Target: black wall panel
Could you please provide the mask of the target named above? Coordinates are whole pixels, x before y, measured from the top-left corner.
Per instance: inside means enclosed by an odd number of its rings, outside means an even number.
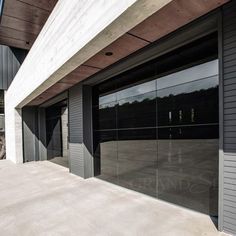
[[[92,115],[91,117],[92,109],[92,99],[91,88],[88,86],[84,86],[80,83],[69,90],[69,101],[68,106],[69,110],[69,155],[70,171],[75,174],[80,176],[86,178],[90,177],[94,175],[93,165],[92,148]]]
[[[80,84],[73,87],[69,90],[68,108],[69,114],[69,148],[70,170],[71,172],[80,176],[83,177],[85,176],[84,171],[84,165],[83,144],[83,116],[82,89],[82,85]]]
[[[2,45],[0,45],[0,89],[2,89],[7,90],[10,85],[21,65],[27,53],[25,50],[10,48],[6,46]]]
[[[221,210],[220,229],[232,233],[236,233],[236,160],[236,2],[232,1],[222,7],[222,13],[221,41],[222,53],[222,87],[223,103],[222,107],[223,117],[223,150],[222,175],[222,188],[220,193],[222,201],[221,204]]]
[[[24,107],[22,110],[23,130],[23,148],[24,162],[33,161],[35,161],[39,160],[39,152],[38,133],[38,111],[36,107]]]

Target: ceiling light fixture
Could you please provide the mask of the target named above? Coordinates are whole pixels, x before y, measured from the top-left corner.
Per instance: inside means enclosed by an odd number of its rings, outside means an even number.
[[[112,56],[113,54],[113,52],[106,52],[105,55],[108,56]]]

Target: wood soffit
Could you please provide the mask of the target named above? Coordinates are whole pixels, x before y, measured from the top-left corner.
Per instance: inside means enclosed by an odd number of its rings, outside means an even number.
[[[3,13],[0,26],[0,44],[29,50],[30,49],[41,30],[58,0],[5,0],[4,4]]]
[[[43,93],[28,104],[29,105],[40,105],[51,98],[73,86],[75,84],[83,80],[88,78],[101,70],[126,57],[138,50],[163,37],[181,27],[205,14],[229,1],[229,0],[187,0],[174,0],[131,30],[98,53],[79,67]],[[45,15],[41,16],[42,22],[46,17]],[[111,52],[112,54],[108,56],[105,54]],[[26,1],[28,2],[34,2],[33,1]]]

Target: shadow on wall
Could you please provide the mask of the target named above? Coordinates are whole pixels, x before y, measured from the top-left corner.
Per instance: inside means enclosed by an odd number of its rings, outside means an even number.
[[[5,138],[5,122],[4,105],[4,92],[2,89],[0,92],[0,160],[2,159],[6,159],[6,155]]]
[[[0,160],[5,159],[6,159],[6,155],[5,140],[5,133],[4,131],[0,131]]]
[[[22,110],[22,115],[23,125],[22,130],[23,128],[23,154],[24,162],[35,161],[39,160],[38,150],[39,148],[38,142],[39,138],[38,117],[38,111],[37,107],[24,107]],[[45,146],[46,144],[45,140],[41,140],[41,144]]]
[[[68,123],[68,115],[67,110],[66,101],[57,104],[46,109],[45,108],[31,107],[25,107],[22,109],[23,129],[23,144],[24,162],[43,160],[53,160],[54,163],[63,165],[68,167]]]

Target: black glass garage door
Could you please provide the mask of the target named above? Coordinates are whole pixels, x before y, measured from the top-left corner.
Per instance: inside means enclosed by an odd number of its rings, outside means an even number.
[[[218,111],[218,60],[211,60],[206,62],[200,62],[164,76],[157,76],[160,67],[156,64],[149,66],[143,66],[119,78],[107,82],[94,89],[93,115],[94,123],[94,155],[99,161],[99,178],[148,195],[211,215],[217,215],[218,195],[218,140],[219,136]],[[149,78],[147,82],[140,82],[140,77]],[[207,49],[212,53],[211,46]]]
[[[217,215],[218,183],[218,139],[219,135],[218,118],[218,76],[211,74],[209,77],[207,73],[201,78],[192,80],[194,76],[192,73],[204,72],[214,66],[217,74],[217,60],[185,71],[186,78],[183,80],[184,73],[177,73],[170,77],[157,80],[157,87],[162,88],[157,90],[157,126],[158,148],[157,152],[158,162],[157,194],[158,198],[213,215]]]

